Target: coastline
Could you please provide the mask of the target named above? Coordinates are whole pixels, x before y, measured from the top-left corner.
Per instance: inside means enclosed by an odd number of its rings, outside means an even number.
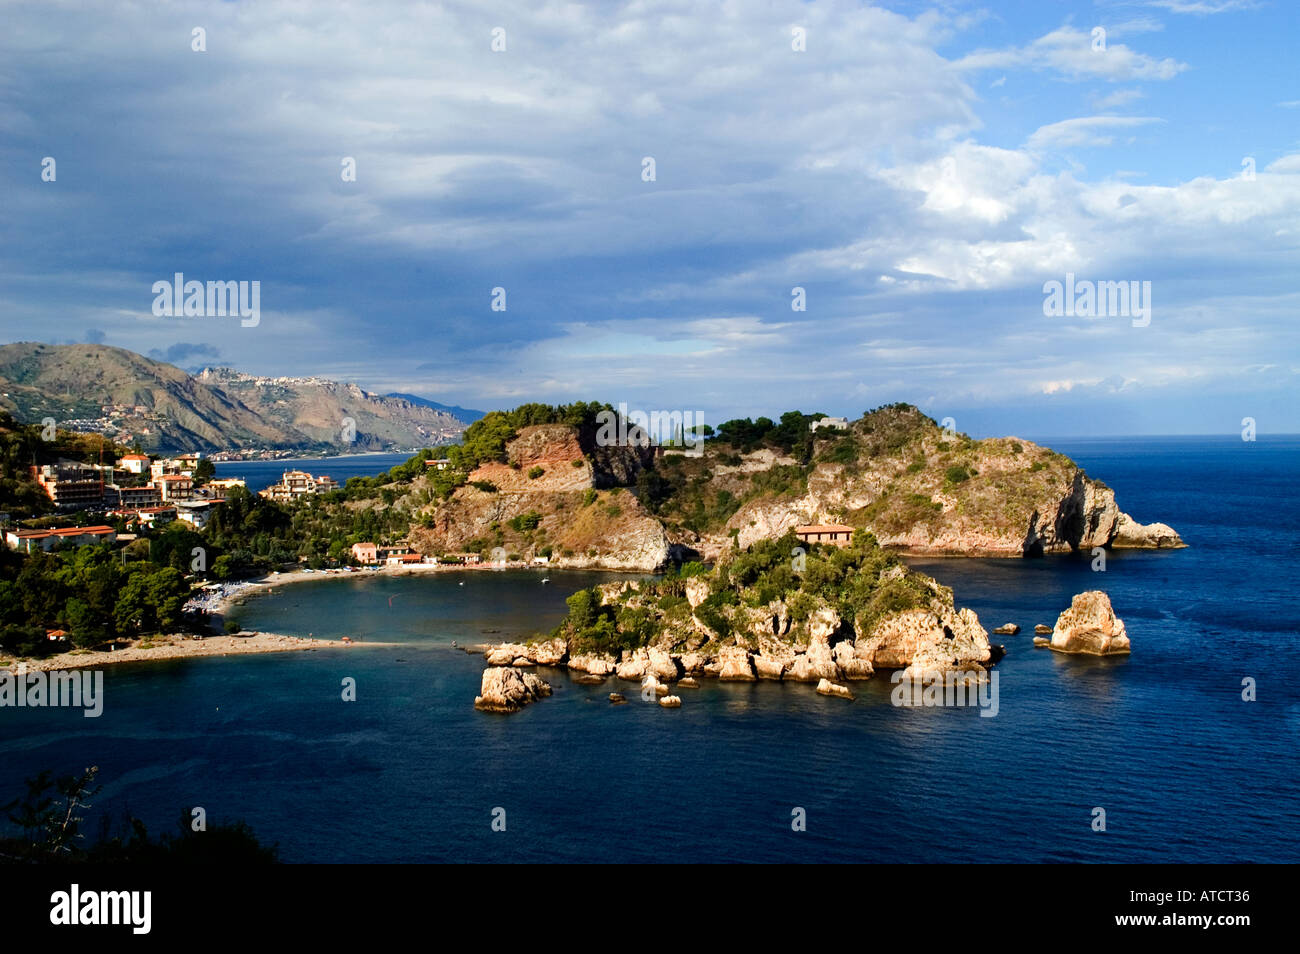
[[[231,635],[198,637],[176,634],[137,641],[123,649],[108,651],[72,650],[39,659],[29,659],[23,662],[13,657],[0,657],[0,671],[16,672],[18,667],[25,664],[28,672],[92,668],[124,663],[325,649],[352,649],[358,647],[394,647],[396,643],[362,642],[347,642],[260,632],[245,636]],[[141,648],[143,643],[150,643],[152,648]]]

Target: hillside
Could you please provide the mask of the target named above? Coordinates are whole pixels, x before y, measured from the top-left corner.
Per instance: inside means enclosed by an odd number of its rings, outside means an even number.
[[[699,458],[642,447],[595,447],[590,419],[601,405],[576,405],[577,410],[549,409],[554,418],[571,417],[569,423],[526,423],[543,412],[494,412],[467,429],[465,445],[448,449],[448,469],[417,478],[407,490],[389,489],[390,502],[409,509],[416,524],[410,538],[422,553],[501,550],[525,558],[548,556],[553,564],[651,570],[680,559],[716,560],[809,523],[841,523],[870,532],[880,545],[909,551],[977,555],[1025,556],[1108,547],[1182,547],[1177,531],[1162,524],[1140,525],[1117,507],[1114,491],[1089,477],[1067,457],[1025,440],[1002,438],[977,441],[945,430],[912,406],[894,405],[868,413],[842,430],[810,430],[816,415],[786,414],[779,425],[765,419],[724,423]]]
[[[0,407],[28,424],[53,416],[61,428],[99,430],[120,441],[156,452],[269,449],[317,452],[411,448],[453,439],[463,431],[464,424],[449,414],[400,398],[382,397],[353,386],[314,378],[256,378],[226,369],[208,370],[196,377],[176,367],[122,349],[93,344],[54,345],[19,343],[0,346]],[[345,441],[344,418],[355,420],[356,442]]]
[[[1144,528],[1117,508],[1114,491],[1088,476],[1069,458],[1028,441],[1010,437],[981,440],[946,431],[913,406],[892,404],[864,415],[844,429],[801,430],[790,414],[759,438],[729,421],[700,457],[666,456],[640,481],[650,508],[662,519],[671,537],[711,560],[734,545],[741,548],[806,523],[839,523],[870,530],[882,545],[918,552],[1020,556],[1109,546],[1156,547],[1183,545],[1174,530],[1159,523]]]

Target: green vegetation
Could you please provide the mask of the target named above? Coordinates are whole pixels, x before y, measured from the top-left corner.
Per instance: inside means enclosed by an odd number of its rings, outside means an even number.
[[[24,555],[6,550],[0,554],[0,649],[19,657],[45,656],[68,647],[44,638],[47,630],[63,629],[74,645],[85,649],[113,640],[175,630],[181,624],[181,610],[191,588],[179,569],[145,560],[126,561],[105,544],[55,552]]]
[[[832,608],[861,632],[868,632],[881,620],[898,612],[929,605],[942,591],[926,576],[912,571],[877,544],[872,534],[859,530],[850,547],[806,546],[792,532],[778,539],[759,541],[709,571],[698,563],[688,563],[658,579],[625,586],[609,585],[579,591],[568,598],[569,614],[551,635],[569,640],[571,653],[616,652],[656,643],[679,649],[696,636],[685,594],[685,580],[701,576],[708,582],[708,594],[695,609],[693,615],[721,641],[748,634],[748,612],[783,601],[796,625],[791,634],[795,642],[800,638],[802,625],[820,607]],[[796,569],[791,554],[800,546],[808,550],[801,568]]]
[[[246,865],[278,862],[278,845],[263,846],[244,822],[208,824],[204,831],[193,832],[189,815],[181,815],[178,834],[152,839],[141,820],[128,816],[120,819],[115,829],[107,818],[96,841],[87,843],[81,829],[83,814],[99,790],[96,780],[99,768],[91,766],[78,775],[52,779],[49,770],[25,781],[26,792],[1,807],[11,831],[0,834],[0,863],[122,863]]]

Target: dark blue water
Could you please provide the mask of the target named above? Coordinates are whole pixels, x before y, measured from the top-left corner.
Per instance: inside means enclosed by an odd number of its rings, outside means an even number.
[[[293,469],[304,470],[316,476],[331,476],[341,485],[353,476],[376,476],[409,459],[412,453],[385,453],[317,458],[290,459],[266,461],[259,460],[215,463],[216,476],[220,478],[243,478],[247,483],[248,489],[255,492],[279,482],[284,471]]]
[[[450,641],[498,640],[549,627],[563,613],[563,595],[601,575],[525,572],[328,580],[287,588],[238,608],[245,623],[262,629],[391,640],[402,646],[139,665],[108,670],[106,711],[98,721],[58,710],[0,710],[0,797],[42,767],[64,773],[95,763],[108,783],[96,809],[130,810],[162,828],[196,804],[212,818],[245,819],[291,861],[495,860],[798,861],[1300,861],[1300,780],[1296,594],[1300,517],[1290,486],[1300,464],[1300,441],[1265,438],[1254,444],[1199,440],[1054,442],[1118,492],[1119,503],[1137,519],[1169,522],[1192,546],[1184,551],[1110,554],[1105,572],[1093,572],[1090,559],[917,561],[954,589],[989,627],[1011,620],[1023,627],[1000,666],[1000,712],[988,719],[973,709],[895,709],[884,680],[856,684],[854,702],[820,697],[805,685],[706,683],[674,711],[639,703],[631,684],[582,687],[553,672],[555,695],[513,716],[492,716],[472,710],[483,661],[450,648]],[[1075,592],[1104,587],[1127,624],[1135,651],[1128,659],[1078,659],[1031,648],[1033,623],[1052,623]],[[631,704],[612,708],[604,699],[612,688],[627,688]],[[344,676],[357,679],[357,702],[339,699]],[[791,809],[807,810],[807,832],[791,831]],[[1241,680],[1258,682],[1258,702],[1241,701]],[[1090,829],[1095,806],[1107,811],[1107,832]],[[496,807],[506,809],[507,831],[489,827]]]

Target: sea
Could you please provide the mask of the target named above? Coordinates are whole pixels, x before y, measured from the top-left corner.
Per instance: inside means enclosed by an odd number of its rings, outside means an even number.
[[[250,491],[256,492],[279,482],[284,472],[290,470],[302,470],[317,476],[330,476],[341,485],[354,476],[374,477],[410,459],[413,453],[375,453],[329,457],[221,462],[214,464],[217,478],[243,478]]]
[[[978,707],[896,707],[886,678],[853,684],[854,700],[818,696],[808,684],[701,684],[675,710],[641,702],[633,683],[581,686],[559,671],[544,672],[555,694],[511,716],[473,710],[484,662],[461,647],[548,631],[563,616],[567,594],[616,574],[535,570],[328,578],[249,599],[234,612],[251,629],[358,640],[352,649],[108,666],[102,717],[55,709],[0,709],[0,802],[21,794],[23,780],[46,768],[61,776],[97,764],[104,785],[86,819],[132,813],[157,833],[201,806],[210,820],[243,820],[287,862],[1300,862],[1300,703],[1296,595],[1300,590],[1300,519],[1293,486],[1300,469],[1300,437],[1045,440],[1116,490],[1119,504],[1139,521],[1170,523],[1190,546],[1177,551],[1111,552],[1100,570],[1091,554],[1033,559],[912,559],[951,588],[988,628],[1014,621],[1022,632],[1001,638],[997,715],[982,716]],[[1064,656],[1032,647],[1034,624],[1052,624],[1076,592],[1107,590],[1133,641],[1130,657],[1104,659]],[[367,456],[347,466],[362,474],[392,466]],[[607,702],[611,690],[624,690],[628,705]]]

